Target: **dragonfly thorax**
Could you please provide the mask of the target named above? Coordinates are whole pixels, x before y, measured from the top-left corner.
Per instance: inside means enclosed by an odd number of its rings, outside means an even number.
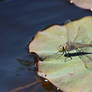
[[[72,42],[66,42],[64,46],[64,50],[69,51],[75,49],[75,48]]]

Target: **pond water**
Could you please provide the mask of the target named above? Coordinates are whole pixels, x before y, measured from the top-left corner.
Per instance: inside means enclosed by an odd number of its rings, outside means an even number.
[[[27,53],[28,51],[26,48],[26,47],[30,40],[31,41],[33,36],[38,32],[36,31],[42,30],[54,24],[62,24],[68,19],[69,19],[73,20],[78,19],[84,16],[87,16],[92,14],[91,12],[77,7],[72,4],[68,4],[70,3],[66,1],[68,0],[5,0],[1,2],[0,3],[0,92],[10,92],[11,89],[17,88],[21,86],[26,85],[35,81],[35,72],[31,71],[27,71],[26,68],[25,68],[18,63],[17,58],[26,59],[33,62],[32,57],[27,57]],[[30,87],[27,89],[25,89],[19,92],[49,92],[43,88],[40,84],[36,84],[38,85]],[[33,90],[36,86],[37,90]]]

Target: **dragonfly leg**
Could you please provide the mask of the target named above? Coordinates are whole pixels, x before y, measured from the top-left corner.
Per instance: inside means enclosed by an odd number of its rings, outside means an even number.
[[[65,62],[69,62],[67,60],[67,56],[64,61]]]
[[[64,51],[64,54],[69,54],[69,51]]]
[[[72,57],[69,58],[72,60]]]
[[[59,55],[64,55],[65,52],[64,51]]]
[[[72,60],[72,57],[66,57],[64,61],[64,62],[68,62],[68,59]]]
[[[64,61],[67,62],[69,58],[71,60],[72,60],[72,56],[68,56],[70,57],[66,57]],[[70,52],[66,53],[66,54],[70,54],[68,53]]]
[[[63,50],[63,52],[58,54],[58,52],[56,53],[59,55],[57,55],[56,59],[62,56],[62,54],[63,56],[65,52]]]

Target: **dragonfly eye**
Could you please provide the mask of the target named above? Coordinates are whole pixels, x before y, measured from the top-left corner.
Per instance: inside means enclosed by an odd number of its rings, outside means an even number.
[[[62,52],[64,49],[64,47],[59,47],[58,50],[58,52]]]

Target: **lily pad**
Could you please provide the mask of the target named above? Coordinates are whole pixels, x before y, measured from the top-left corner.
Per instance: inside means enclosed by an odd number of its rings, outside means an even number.
[[[61,44],[62,46],[66,43],[67,39],[67,36],[66,31],[69,30],[70,32],[72,42],[73,41],[79,31],[78,39],[75,40],[78,42],[84,42],[91,43],[92,41],[92,17],[90,16],[88,16],[81,19],[74,21],[71,22],[67,24],[63,25],[55,25],[48,28],[42,31],[39,31],[36,35],[33,40],[29,45],[29,52],[32,53],[36,53],[39,57],[38,64],[38,72],[37,72],[39,76],[44,78],[46,79],[59,89],[63,91],[64,92],[92,92],[92,86],[91,88],[92,83],[92,79],[91,81],[92,75],[92,69],[91,64],[90,62],[90,67],[88,70],[85,66],[85,62],[83,62],[84,59],[84,61],[88,58],[84,58],[87,56],[91,58],[92,57],[91,53],[90,55],[84,55],[80,57],[84,57],[82,59],[78,56],[74,56],[73,55],[72,60],[64,56],[65,55],[60,55],[56,54],[58,50],[58,48]],[[90,52],[92,51],[92,48],[90,47],[91,48],[87,50]],[[65,59],[67,58],[67,62],[65,62]],[[71,53],[73,52],[75,51],[71,51]],[[79,29],[80,27],[80,31]]]
[[[92,11],[92,0],[70,0],[70,3],[73,3],[81,8],[88,9]]]

